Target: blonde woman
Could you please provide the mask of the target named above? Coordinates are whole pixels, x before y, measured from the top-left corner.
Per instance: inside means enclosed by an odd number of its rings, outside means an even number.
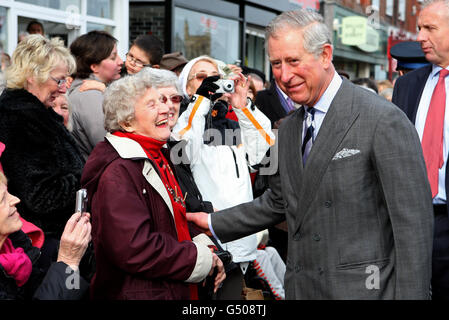
[[[2,156],[2,163],[5,174],[9,179],[9,190],[22,200],[17,207],[24,218],[42,229],[46,236],[42,250],[44,256],[48,256],[49,262],[56,259],[58,241],[64,228],[65,223],[73,213],[75,202],[75,193],[79,189],[82,167],[81,156],[72,137],[57,114],[51,108],[56,98],[66,92],[66,77],[75,71],[75,61],[60,39],[47,39],[40,35],[30,35],[18,45],[12,57],[12,64],[6,74],[6,88],[0,97],[0,139],[7,147]]]

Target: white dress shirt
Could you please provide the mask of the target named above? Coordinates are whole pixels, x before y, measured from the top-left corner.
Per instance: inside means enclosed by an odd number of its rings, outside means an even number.
[[[433,64],[432,70],[426,82],[417,111],[415,123],[415,127],[419,136],[421,142],[422,140],[423,134],[427,115],[432,95],[435,88],[438,82],[439,76],[439,72],[442,68]],[[439,180],[438,193],[433,200],[433,204],[445,204],[447,199],[446,198],[445,182],[447,159],[449,148],[449,112],[447,112],[449,97],[449,76],[445,78],[446,98],[446,108],[444,121],[443,138],[443,150],[444,164],[439,170]]]

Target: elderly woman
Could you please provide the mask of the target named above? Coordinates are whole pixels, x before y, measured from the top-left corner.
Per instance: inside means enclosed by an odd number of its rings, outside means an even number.
[[[212,244],[206,234],[199,234],[192,239],[187,223],[184,199],[164,146],[170,135],[168,98],[156,89],[163,86],[163,77],[168,71],[146,68],[135,75],[125,77],[112,83],[106,91],[104,104],[106,139],[95,147],[88,160],[83,171],[82,184],[87,189],[93,215],[92,228],[97,271],[91,283],[91,298],[96,299],[195,299],[197,295],[197,284],[219,267],[215,282],[216,290],[225,276],[222,262],[207,246]]]
[[[63,124],[63,118],[52,110],[52,106],[56,98],[66,92],[66,77],[75,70],[75,61],[60,39],[47,39],[40,35],[31,35],[18,44],[13,54],[11,67],[7,71],[7,88],[0,97],[0,139],[7,147],[2,156],[2,163],[5,174],[9,179],[9,189],[22,200],[18,206],[19,211],[23,217],[43,230],[46,237],[42,250],[44,255],[53,253],[55,260],[59,240],[66,222],[72,214],[75,206],[75,195],[80,186],[82,166],[81,156],[72,137]]]
[[[188,158],[193,176],[197,186],[205,201],[211,202],[215,209],[221,210],[253,200],[251,180],[248,168],[257,167],[274,141],[274,137],[269,119],[255,107],[251,100],[247,98],[248,87],[249,81],[239,72],[235,77],[235,93],[228,96],[239,122],[224,118],[228,108],[217,108],[218,103],[213,101],[218,97],[215,92],[219,86],[211,82],[218,80],[219,68],[214,59],[206,56],[202,56],[190,61],[184,68],[180,76],[183,93],[189,97],[187,110],[181,114],[177,123],[173,130],[173,138],[187,142],[183,156]],[[258,242],[255,234],[231,242],[220,244],[223,249],[232,253],[234,262],[239,264],[241,272],[235,271],[232,277],[237,284],[246,272],[250,262],[257,262],[279,294],[279,298],[283,298],[283,285],[279,278],[283,278],[282,267],[279,272],[274,271],[270,261],[264,257],[264,252],[257,250]],[[230,299],[237,299],[241,293],[239,288],[224,297]],[[203,136],[213,136],[213,147],[208,140]]]
[[[84,162],[86,161],[90,153],[97,143],[103,140],[106,133],[103,127],[104,116],[102,108],[103,98],[103,92],[100,90],[92,90],[82,91],[80,88],[84,80],[89,79],[98,81],[106,85],[120,78],[120,73],[123,63],[118,54],[117,49],[117,40],[106,32],[94,30],[77,38],[71,45],[70,49],[76,60],[77,69],[74,75],[75,78],[69,90],[68,97],[69,103],[72,109],[72,115],[71,122],[73,126],[72,134],[81,152]]]
[[[39,249],[31,245],[31,241],[21,229],[22,223],[17,210],[16,205],[20,203],[20,199],[8,193],[6,176],[0,171],[0,300],[7,299],[31,299],[34,294],[34,299],[47,299],[56,300],[81,299],[87,291],[88,283],[76,273],[81,259],[90,240],[90,234],[91,228],[89,220],[90,216],[88,213],[75,213],[67,222],[61,241],[57,262],[53,263],[42,281],[42,269],[36,266],[40,255]],[[66,284],[72,284],[72,288]],[[79,290],[70,290],[75,288]]]

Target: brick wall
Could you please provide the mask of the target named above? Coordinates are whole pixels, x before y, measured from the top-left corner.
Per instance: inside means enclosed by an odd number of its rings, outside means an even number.
[[[164,43],[165,12],[164,5],[159,5],[137,4],[130,3],[129,12],[129,43],[131,44],[134,39],[138,36],[144,34],[152,34],[156,36]]]

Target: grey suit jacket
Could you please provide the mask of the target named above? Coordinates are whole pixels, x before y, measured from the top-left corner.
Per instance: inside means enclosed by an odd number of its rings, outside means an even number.
[[[344,80],[327,113],[304,168],[300,147],[304,111],[301,107],[283,123],[279,131],[278,143],[279,165],[277,174],[270,177],[270,187],[262,196],[251,202],[212,214],[211,220],[214,231],[222,241],[228,241],[261,230],[286,219],[289,231],[287,269],[285,277],[286,299],[429,299],[433,226],[433,212],[430,188],[428,183],[421,147],[417,133],[402,111],[384,99]]]

